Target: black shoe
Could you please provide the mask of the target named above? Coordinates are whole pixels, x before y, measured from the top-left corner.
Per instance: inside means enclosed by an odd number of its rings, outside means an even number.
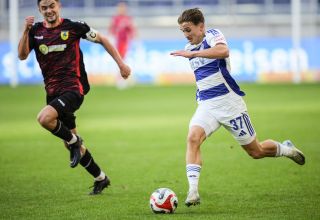
[[[68,145],[70,152],[70,166],[71,168],[75,168],[78,164],[80,162],[81,156],[80,149],[83,141],[82,140],[77,134],[77,141],[75,143]]]
[[[88,194],[90,195],[94,195],[101,194],[102,191],[110,185],[110,181],[108,177],[106,176],[105,175],[105,179],[100,181],[95,181],[93,186],[91,187],[93,187],[93,191]]]

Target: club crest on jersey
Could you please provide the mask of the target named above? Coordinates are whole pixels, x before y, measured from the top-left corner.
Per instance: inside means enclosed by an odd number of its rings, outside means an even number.
[[[63,40],[67,40],[69,37],[69,31],[61,31],[61,39]]]
[[[45,44],[41,44],[39,47],[39,51],[43,54],[45,55],[49,53],[49,49]]]

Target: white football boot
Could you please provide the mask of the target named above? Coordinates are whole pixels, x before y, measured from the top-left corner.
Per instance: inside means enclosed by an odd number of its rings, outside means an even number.
[[[289,140],[287,140],[282,143],[282,144],[286,145],[286,146],[291,148],[293,149],[292,154],[287,156],[287,157],[291,159],[295,162],[300,165],[304,165],[305,163],[305,157],[303,153],[298,149],[294,146],[294,144]]]
[[[198,191],[189,191],[188,194],[187,199],[185,201],[185,205],[189,207],[189,206],[193,205],[196,206],[194,205],[199,205],[200,203],[200,197]]]

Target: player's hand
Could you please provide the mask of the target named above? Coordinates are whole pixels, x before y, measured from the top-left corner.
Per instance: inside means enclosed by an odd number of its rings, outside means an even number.
[[[131,70],[129,66],[125,64],[123,65],[122,65],[118,68],[120,68],[120,73],[123,78],[126,79],[130,76],[131,72]]]
[[[177,51],[175,51],[170,53],[170,55],[177,56],[181,56],[186,58],[190,58],[194,57],[194,56],[193,52],[189,51],[181,50]]]
[[[34,22],[35,18],[34,16],[27,16],[25,19],[25,30],[29,31],[31,28]]]

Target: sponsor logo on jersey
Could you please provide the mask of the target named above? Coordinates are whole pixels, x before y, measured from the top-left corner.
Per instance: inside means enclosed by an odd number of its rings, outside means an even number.
[[[194,58],[191,60],[190,61],[191,68],[194,70],[196,70],[201,67],[206,65],[214,61],[214,59],[205,58],[199,57],[195,57],[197,58]]]
[[[45,44],[41,44],[39,47],[39,51],[43,54],[45,55],[49,53],[49,49]]]
[[[60,35],[62,40],[67,40],[69,37],[69,31],[61,31],[61,35]]]
[[[41,44],[39,47],[39,51],[43,54],[45,55],[49,53],[50,52],[59,52],[64,51],[67,46],[66,44],[54,45],[48,46],[44,44]]]

